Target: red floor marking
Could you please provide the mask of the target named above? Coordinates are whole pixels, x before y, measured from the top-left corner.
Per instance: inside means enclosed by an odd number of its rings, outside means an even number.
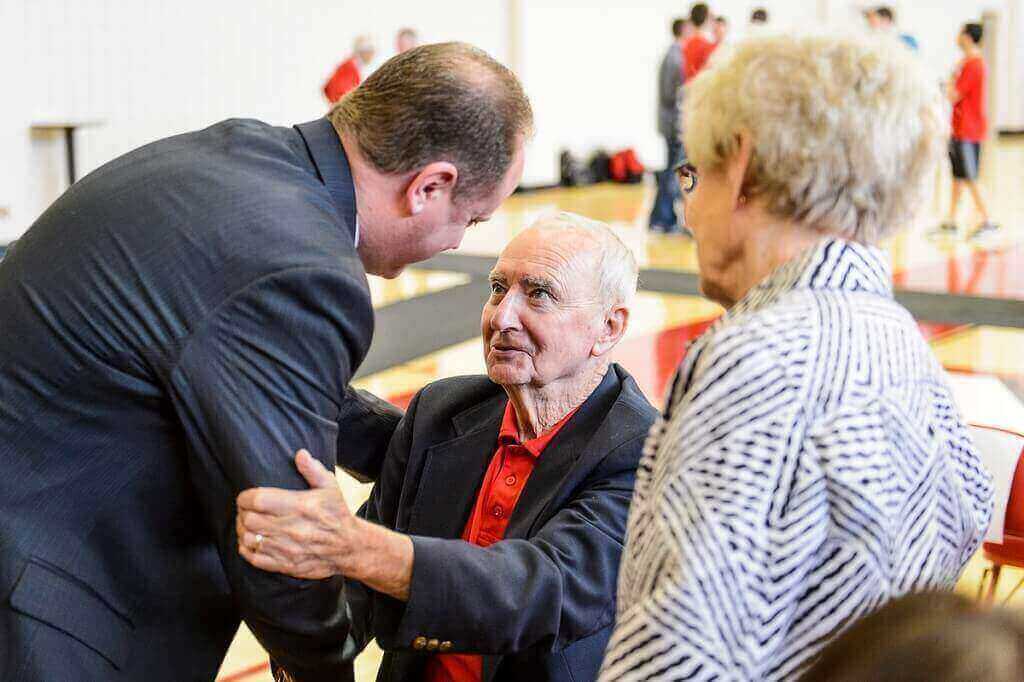
[[[664,398],[667,385],[685,354],[688,343],[702,334],[717,318],[710,318],[667,329],[645,336],[629,339],[621,343],[613,352],[613,359],[623,365],[633,376],[652,404],[660,405]]]
[[[243,669],[227,675],[223,677],[217,678],[217,682],[239,682],[260,673],[270,669],[270,662],[266,661]]]
[[[926,341],[934,342],[967,330],[971,328],[971,325],[958,325],[943,323],[921,322],[919,320],[918,325]]]
[[[910,267],[894,273],[894,282],[900,290],[926,291],[957,294],[1017,299],[1024,298],[1024,249],[1018,244],[989,250],[980,250],[965,254],[951,255],[943,259]]]
[[[416,390],[393,395],[387,398],[388,401],[403,411],[406,410],[413,397],[415,396]]]

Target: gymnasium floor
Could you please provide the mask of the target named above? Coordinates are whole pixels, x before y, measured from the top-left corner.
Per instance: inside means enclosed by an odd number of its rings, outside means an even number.
[[[640,260],[642,292],[638,298],[627,336],[616,351],[616,360],[632,372],[653,403],[660,406],[665,385],[684,352],[686,342],[701,333],[722,311],[697,295],[695,250],[692,241],[676,236],[650,235],[645,228],[654,188],[647,184],[639,186],[602,185],[583,189],[557,189],[514,195],[490,222],[471,229],[458,252],[442,255],[393,281],[373,280],[372,285],[378,320],[373,348],[355,383],[404,406],[415,391],[437,378],[484,371],[479,335],[479,312],[488,291],[486,276],[496,254],[511,237],[547,211],[569,210],[609,222]],[[969,421],[1024,432],[1024,139],[1001,140],[986,148],[982,184],[992,215],[1005,229],[982,244],[973,245],[960,238],[931,238],[925,234],[945,214],[949,193],[947,172],[936,175],[936,198],[922,220],[888,243],[899,300],[913,312],[940,361],[948,369],[961,411]],[[263,682],[271,680],[263,651],[243,626],[223,665],[220,681]],[[373,647],[357,658],[357,680],[374,680],[381,653]],[[973,595],[984,563],[976,556],[960,581],[959,589]],[[370,489],[346,478],[341,483],[351,507],[361,504]],[[1009,591],[1021,574],[1007,568],[1000,586],[1000,596]],[[970,224],[966,198],[960,209],[965,223]],[[1013,605],[1024,606],[1024,598],[1015,597]]]

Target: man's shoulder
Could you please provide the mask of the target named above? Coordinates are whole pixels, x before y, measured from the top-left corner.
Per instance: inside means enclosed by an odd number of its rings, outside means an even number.
[[[629,419],[634,420],[643,428],[649,427],[657,419],[658,411],[650,402],[632,375],[621,366],[616,363],[608,370],[616,373],[620,386],[618,397],[613,405],[612,409],[627,410],[630,415]]]
[[[500,385],[494,383],[485,375],[464,375],[440,379],[424,386],[413,399],[416,404],[416,418],[451,419],[464,412],[496,398],[506,396]]]

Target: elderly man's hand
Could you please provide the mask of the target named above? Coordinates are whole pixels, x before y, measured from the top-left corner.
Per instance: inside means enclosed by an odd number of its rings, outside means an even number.
[[[321,579],[340,574],[362,582],[372,589],[402,600],[408,599],[413,563],[413,545],[410,538],[354,516],[350,512],[335,477],[304,449],[296,453],[296,466],[312,488],[306,491],[295,491],[270,488],[256,488],[245,491],[238,496],[236,526],[240,554],[253,565],[263,570],[280,573],[303,579]]]
[[[355,519],[349,510],[334,474],[325,468],[305,450],[299,450],[295,459],[297,468],[312,488],[306,491],[295,491],[270,488],[256,488],[244,491],[237,498],[238,512],[236,522],[240,554],[253,565],[267,571],[282,573],[305,579],[321,579],[346,572],[346,560],[356,548],[351,545],[357,532]]]

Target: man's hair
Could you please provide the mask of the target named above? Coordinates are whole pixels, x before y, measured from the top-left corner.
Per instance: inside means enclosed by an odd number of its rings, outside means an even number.
[[[709,15],[709,9],[707,4],[703,3],[697,3],[691,8],[690,19],[691,23],[698,29],[704,25]]]
[[[677,18],[672,22],[671,27],[672,34],[675,38],[679,38],[683,34],[687,20],[682,18]]]
[[[875,14],[891,23],[895,21],[895,16],[893,11],[890,7],[886,6],[877,6],[874,11]]]
[[[980,44],[983,36],[983,26],[979,23],[968,23],[964,25],[962,32],[970,38],[975,45]]]
[[[465,43],[449,42],[421,46],[392,57],[355,89],[346,94],[331,110],[329,117],[337,130],[354,137],[363,156],[380,172],[390,174],[408,173],[436,161],[449,161],[459,169],[455,195],[475,199],[493,192],[508,171],[520,140],[532,132],[533,120],[532,109],[519,81],[513,73],[481,50]]]
[[[416,38],[418,35],[416,30],[409,27],[405,27],[400,29],[397,33],[397,37],[411,37]]]
[[[637,291],[639,272],[638,264],[632,252],[607,224],[569,212],[564,211],[540,216],[532,226],[544,229],[559,229],[572,230],[588,235],[592,242],[597,264],[598,291],[609,309],[617,305],[630,306]]]
[[[962,596],[949,593],[934,592],[916,594],[896,600],[854,624],[827,647],[815,665],[801,678],[801,682],[893,682],[911,680],[927,680],[931,682],[949,682],[965,680],[984,680],[988,682],[1014,682],[1020,679],[1020,672],[1024,662],[1024,623],[1018,614],[1004,609],[988,610]]]
[[[768,19],[768,13],[766,9],[762,8],[757,8],[752,11],[750,21],[753,23],[767,23]]]
[[[728,24],[728,21],[724,16],[720,15],[714,18],[715,23],[726,25]]]

